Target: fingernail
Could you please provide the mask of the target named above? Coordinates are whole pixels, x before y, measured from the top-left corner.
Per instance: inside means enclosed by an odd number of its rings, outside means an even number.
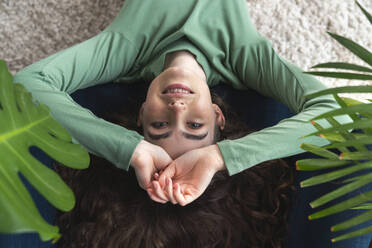
[[[170,184],[169,183],[169,178],[166,178],[166,185]]]

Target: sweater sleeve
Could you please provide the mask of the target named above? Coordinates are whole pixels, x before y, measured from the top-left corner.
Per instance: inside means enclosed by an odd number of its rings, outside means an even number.
[[[217,143],[224,159],[229,174],[233,175],[262,162],[273,159],[290,156],[304,152],[300,147],[300,143],[309,143],[321,146],[329,144],[328,140],[318,137],[309,137],[302,139],[299,138],[316,130],[312,124],[307,121],[320,114],[340,107],[332,96],[324,96],[309,100],[304,100],[304,96],[309,94],[326,88],[327,87],[310,75],[305,73],[300,69],[282,58],[276,54],[271,45],[265,38],[260,38],[233,51],[232,56],[232,62],[233,68],[244,86],[255,90],[261,94],[275,99],[285,104],[290,110],[296,114],[293,117],[282,120],[275,125],[250,134],[242,138],[234,140],[225,140]],[[347,116],[340,116],[335,118],[341,123],[351,122],[351,119]],[[317,122],[325,128],[331,125],[324,119]]]
[[[135,148],[143,137],[136,132],[128,130],[118,125],[109,122],[97,117],[89,110],[77,104],[69,95],[77,90],[96,85],[106,83],[126,74],[134,64],[137,51],[135,47],[126,39],[122,33],[114,32],[102,32],[96,36],[81,43],[52,55],[23,69],[15,75],[14,82],[23,84],[26,89],[30,91],[36,100],[47,105],[50,109],[51,115],[65,127],[71,135],[73,143],[79,143],[90,152],[98,156],[105,158],[118,167],[127,170],[130,165],[131,156]],[[99,98],[96,103],[99,104]]]

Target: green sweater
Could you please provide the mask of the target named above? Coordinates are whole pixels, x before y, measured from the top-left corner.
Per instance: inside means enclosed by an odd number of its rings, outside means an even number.
[[[331,97],[322,97],[307,101],[303,100],[302,96],[327,88],[312,76],[305,74],[298,68],[277,55],[267,40],[261,36],[251,23],[245,0],[126,0],[116,19],[104,30],[94,37],[46,58],[25,68],[15,75],[15,81],[23,84],[37,100],[49,106],[53,117],[61,123],[71,134],[74,142],[83,145],[89,152],[105,158],[118,167],[127,170],[134,150],[143,137],[136,132],[98,118],[90,111],[77,104],[69,95],[79,89],[109,82],[131,83],[139,79],[152,80],[162,72],[165,55],[170,52],[178,50],[187,50],[193,54],[206,73],[207,84],[211,87],[221,83],[226,83],[237,89],[253,89],[262,94],[279,100],[289,107],[297,115],[281,121],[276,125],[248,135],[236,140],[226,140],[218,143],[230,176],[261,162],[281,157],[285,157],[303,152],[299,146],[303,141],[323,146],[329,142],[319,137],[313,137],[301,140],[297,138],[317,130],[307,121],[313,117],[339,106]],[[324,121],[319,123],[326,127],[330,125]]]

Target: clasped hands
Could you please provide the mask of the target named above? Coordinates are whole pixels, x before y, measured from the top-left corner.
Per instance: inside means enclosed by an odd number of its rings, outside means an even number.
[[[170,202],[184,206],[190,203],[199,197],[205,190],[211,181],[214,175],[217,171],[226,169],[220,150],[216,144],[188,151],[174,160],[168,154],[162,147],[150,143],[142,139],[136,148],[132,156],[131,164],[135,171],[139,185],[146,191],[152,200],[162,203]]]

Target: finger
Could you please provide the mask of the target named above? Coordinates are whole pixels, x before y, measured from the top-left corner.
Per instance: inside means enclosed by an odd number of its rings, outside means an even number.
[[[180,186],[177,182],[175,185],[174,192],[174,196],[176,200],[181,206],[185,206],[186,205],[186,201],[182,193],[181,194]]]
[[[147,191],[148,194],[150,198],[154,201],[161,203],[163,203],[163,204],[167,202],[168,201],[163,200],[155,195],[154,192],[155,191],[151,188],[150,187]]]
[[[154,179],[157,180],[159,179],[159,174],[157,173],[154,174]]]
[[[168,197],[165,195],[163,190],[162,190],[158,181],[153,181],[152,184],[153,182],[153,186],[155,190],[155,194],[160,198],[164,200],[168,201]]]
[[[184,206],[190,203],[196,199],[194,196],[187,194],[184,196],[185,200],[184,204],[186,204]]]
[[[193,190],[187,189],[183,191],[183,195],[185,200],[185,205],[186,205],[192,202],[198,198],[201,194],[193,192],[191,191]]]
[[[158,180],[162,188],[164,188],[166,184],[165,180],[167,177],[172,178],[175,174],[175,164],[176,166],[175,162],[172,162],[160,175],[159,180]]]
[[[173,196],[173,184],[171,179],[170,178],[166,178],[166,189],[168,194],[168,198],[173,204],[177,204],[177,202]]]
[[[165,201],[159,198],[155,195],[151,194],[148,194],[151,199],[156,202],[164,204],[168,201]]]

